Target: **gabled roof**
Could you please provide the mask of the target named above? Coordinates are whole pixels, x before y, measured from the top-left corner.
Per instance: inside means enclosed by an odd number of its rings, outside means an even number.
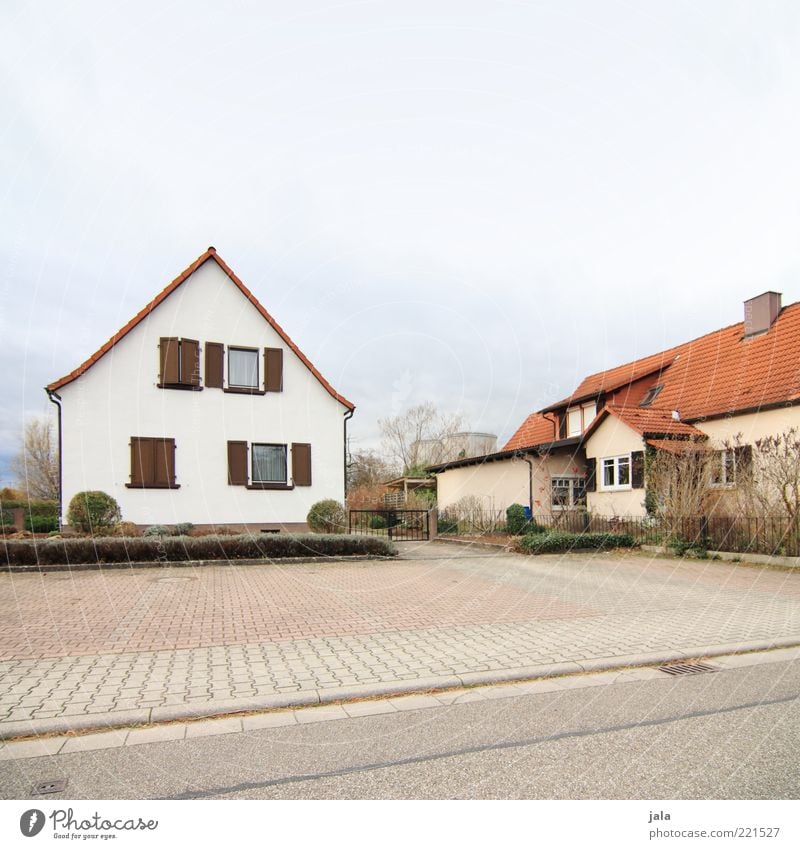
[[[553,420],[545,418],[541,413],[537,412],[529,415],[518,429],[503,447],[502,452],[511,451],[535,446],[547,442],[552,442],[555,438],[555,426]]]
[[[278,334],[289,348],[294,352],[330,395],[348,409],[355,410],[355,405],[337,392],[327,381],[276,321],[266,310],[232,270],[217,253],[215,247],[210,247],[202,254],[165,288],[122,328],[118,331],[92,355],[72,372],[47,386],[46,391],[56,391],[80,377],[142,321],[173,292],[207,261],[212,260],[217,264]]]
[[[706,437],[703,433],[691,425],[673,418],[671,411],[658,409],[607,405],[596,417],[584,434],[584,439],[588,438],[596,429],[602,421],[611,416],[619,420],[644,437],[651,437],[696,438],[701,439]]]
[[[548,412],[573,403],[578,403],[596,398],[602,394],[606,394],[650,375],[654,375],[654,382],[658,382],[655,378],[661,372],[672,364],[678,349],[674,348],[663,352],[607,370],[586,377],[570,396],[556,403],[544,408],[543,412]]]
[[[529,415],[504,448],[533,447],[552,438],[552,425],[543,414],[614,392],[629,384],[651,378],[653,385],[664,385],[650,407],[607,405],[583,435],[585,440],[606,415],[615,415],[642,435],[695,436],[700,432],[690,426],[692,422],[800,403],[800,302],[783,308],[770,328],[761,334],[745,337],[744,321],[737,323],[660,352],[586,377],[568,398]],[[672,418],[672,410],[679,412],[680,422]]]

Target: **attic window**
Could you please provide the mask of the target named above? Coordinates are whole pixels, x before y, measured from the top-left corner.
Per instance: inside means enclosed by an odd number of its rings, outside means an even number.
[[[649,389],[639,404],[640,407],[650,407],[663,388],[664,384],[658,384]]]

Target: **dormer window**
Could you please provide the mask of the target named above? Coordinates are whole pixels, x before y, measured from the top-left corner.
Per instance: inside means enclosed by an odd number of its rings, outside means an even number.
[[[568,408],[566,415],[566,438],[579,436],[587,429],[596,416],[596,403],[593,401],[572,408]]]
[[[640,402],[639,407],[650,407],[654,401],[662,390],[665,384],[659,384],[650,388]]]

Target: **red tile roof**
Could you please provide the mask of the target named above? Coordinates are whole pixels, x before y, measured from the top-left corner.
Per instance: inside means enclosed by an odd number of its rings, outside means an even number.
[[[69,374],[45,387],[49,391],[55,391],[75,380],[83,374],[143,320],[173,292],[207,261],[214,260],[218,265],[273,328],[288,346],[300,359],[332,397],[351,410],[355,409],[355,405],[337,392],[332,387],[275,320],[264,308],[239,278],[217,253],[214,247],[210,247],[190,265],[125,325],[84,362]]]
[[[599,424],[602,419],[610,415],[615,417],[643,436],[661,437],[665,436],[690,437],[704,438],[704,434],[696,428],[691,425],[673,418],[671,411],[636,407],[623,407],[611,405],[607,405],[595,419],[587,430],[586,435],[593,431]]]
[[[554,441],[557,437],[554,433],[554,424],[552,419],[547,419],[540,413],[531,413],[501,450],[505,451],[526,448],[548,442]]]
[[[800,302],[784,307],[767,332],[744,338],[744,322],[737,323],[661,352],[586,377],[567,399],[547,407],[542,412],[564,408],[573,403],[605,395],[611,403],[605,408],[643,435],[695,436],[700,432],[689,426],[692,421],[743,413],[784,404],[800,403]],[[545,432],[541,412],[530,415],[505,447],[529,447],[552,439],[552,430]],[[651,407],[637,407],[643,388],[663,384]],[[631,383],[638,384],[629,396],[617,390]],[[628,400],[631,405],[614,405],[613,398]],[[672,421],[672,410],[678,411],[681,421]],[[599,423],[599,414],[590,431]]]

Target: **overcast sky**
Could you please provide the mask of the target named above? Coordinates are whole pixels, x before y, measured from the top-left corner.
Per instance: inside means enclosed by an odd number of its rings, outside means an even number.
[[[800,299],[800,3],[712,0],[641,2],[414,2],[95,2],[3,2],[0,17],[0,270],[1,373],[0,456],[12,451],[24,417],[48,410],[43,385],[73,369],[211,243],[335,386],[358,405],[351,429],[359,447],[375,443],[377,419],[427,399],[464,416],[472,427],[507,438],[529,412],[569,393],[582,376],[741,320],[743,300],[771,288],[784,293],[784,304]]]

